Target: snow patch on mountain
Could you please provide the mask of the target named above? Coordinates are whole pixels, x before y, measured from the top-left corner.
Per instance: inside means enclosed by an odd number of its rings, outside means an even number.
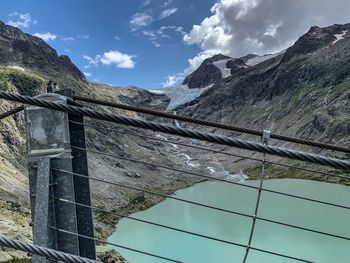
[[[254,66],[277,56],[282,53],[277,53],[273,54],[270,54],[262,56],[257,56],[248,60],[246,63],[248,66]]]
[[[22,67],[15,65],[11,66],[8,66],[8,68],[10,68],[18,70],[25,72],[25,69]]]
[[[158,94],[163,94],[167,95],[170,99],[170,102],[167,108],[167,110],[172,110],[179,106],[191,101],[192,101],[198,97],[205,91],[211,87],[213,85],[210,85],[204,88],[193,89],[189,89],[187,85],[181,85],[181,86],[166,88],[161,89],[157,90],[150,90],[150,92]]]
[[[217,67],[221,72],[222,76],[222,78],[226,78],[230,76],[231,76],[231,69],[226,67],[227,62],[231,59],[224,59],[222,60],[218,60],[220,61],[213,62],[213,65]]]
[[[343,37],[347,34],[348,30],[343,30],[341,34],[337,34],[333,35],[337,38],[335,39],[337,40],[333,41],[332,45],[333,45],[339,41],[345,38]]]

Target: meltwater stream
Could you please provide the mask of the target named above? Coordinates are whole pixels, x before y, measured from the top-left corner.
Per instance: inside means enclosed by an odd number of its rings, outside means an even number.
[[[115,231],[108,241],[133,248],[179,260],[188,263],[211,263],[242,262],[244,248],[201,238],[122,218]],[[208,209],[170,199],[166,200],[147,210],[133,215],[138,218],[238,243],[247,244],[252,219]],[[316,262],[349,262],[350,254],[350,241],[308,232],[265,222],[257,221],[256,229],[252,246]],[[343,208],[338,208],[283,196],[263,192],[258,216],[274,220],[343,236],[350,237],[350,211]],[[177,197],[243,213],[253,214],[257,191],[253,189],[232,185],[220,182],[205,182],[176,192]],[[350,206],[350,187],[341,185],[302,180],[286,179],[267,180],[263,183],[265,188],[276,190],[334,203]],[[247,263],[274,263],[297,262],[292,260],[257,252],[251,250]],[[156,263],[165,261],[126,250],[116,248],[124,257],[134,263]],[[250,185],[258,185],[257,181],[245,181]]]

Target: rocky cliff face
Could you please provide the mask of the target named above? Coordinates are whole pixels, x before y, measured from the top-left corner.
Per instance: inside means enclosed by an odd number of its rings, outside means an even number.
[[[5,66],[18,66],[28,70],[34,71],[55,78],[62,78],[62,76],[66,76],[68,78],[72,78],[76,80],[85,81],[85,76],[71,61],[68,56],[59,56],[56,51],[47,44],[40,38],[24,33],[18,28],[6,25],[0,21],[0,65]]]

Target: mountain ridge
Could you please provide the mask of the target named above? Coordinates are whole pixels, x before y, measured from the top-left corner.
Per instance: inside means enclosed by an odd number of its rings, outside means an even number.
[[[0,21],[0,65],[5,66],[15,66],[41,73],[54,78],[62,78],[62,75],[80,81],[86,82],[86,79],[84,75],[72,62],[68,56],[64,55],[59,56],[56,51],[43,40],[41,38],[25,33],[21,30],[19,28],[7,25],[4,22]]]

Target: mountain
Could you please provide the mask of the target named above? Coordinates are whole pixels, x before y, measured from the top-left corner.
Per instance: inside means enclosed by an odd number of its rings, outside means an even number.
[[[247,67],[225,79],[221,79],[194,101],[178,107],[180,113],[203,119],[228,123],[259,129],[271,129],[275,132],[338,144],[350,145],[349,113],[350,109],[349,99],[350,95],[350,70],[348,66],[350,62],[350,24],[336,25],[323,28],[313,27],[284,52],[255,65]]]
[[[223,78],[221,70],[218,66],[215,66],[215,63],[219,62],[222,69],[226,68],[225,62],[233,58],[219,54],[211,58],[205,59],[197,69],[186,77],[183,82],[183,85],[188,85],[189,88],[203,88],[217,82]]]
[[[64,55],[59,56],[56,51],[40,38],[22,32],[19,28],[6,25],[0,20],[0,65],[22,68],[36,72],[55,78],[59,79],[63,76],[74,79],[75,80],[86,81],[84,74],[73,64],[69,57]]]
[[[238,74],[248,68],[256,65],[273,58],[284,52],[284,51],[277,53],[273,54],[269,54],[261,56],[253,54],[249,54],[243,57],[238,58],[234,58],[220,54],[215,55],[212,57],[205,59],[198,68],[187,76],[185,78],[182,84],[184,86],[186,86],[191,89],[199,89],[206,88],[211,85],[215,84],[233,75]]]

